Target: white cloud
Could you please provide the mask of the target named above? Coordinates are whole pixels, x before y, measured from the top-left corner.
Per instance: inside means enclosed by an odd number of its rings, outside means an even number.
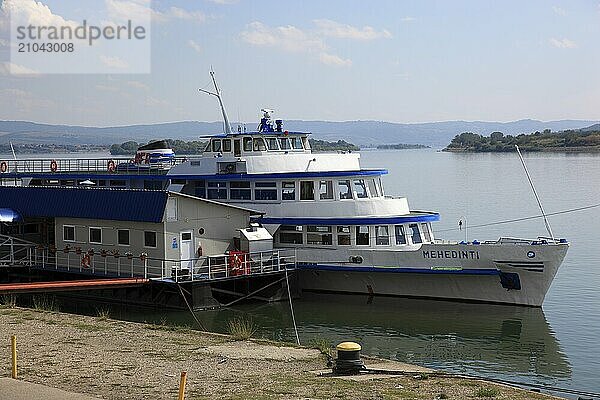
[[[550,44],[555,47],[560,48],[566,49],[567,48],[576,48],[577,44],[571,40],[564,38],[560,39],[552,38],[549,41]]]
[[[102,63],[111,68],[121,69],[125,69],[129,67],[128,63],[116,56],[110,56],[100,55],[99,57],[102,62]]]
[[[175,19],[179,19],[186,20],[199,23],[205,22],[207,18],[205,14],[199,11],[189,11],[176,7],[171,7],[165,15],[168,17]]]
[[[352,65],[352,61],[349,59],[344,59],[336,55],[330,54],[324,52],[319,55],[319,59],[323,64],[327,65],[343,67],[348,67]]]
[[[98,84],[94,86],[97,90],[109,92],[118,92],[121,90],[118,88],[113,86],[109,86],[100,84]]]
[[[53,13],[48,6],[44,5],[41,1],[29,0],[5,0],[2,4],[2,11],[11,17],[23,22],[27,24],[49,26],[65,25],[74,27],[78,25],[73,21],[66,20],[59,15]]]
[[[256,46],[265,46],[277,48],[291,52],[306,52],[321,51],[326,49],[324,42],[319,38],[313,35],[307,33],[296,27],[291,25],[272,28],[265,25],[259,22],[253,22],[248,25],[247,29],[241,33],[242,40]]]
[[[313,21],[319,32],[325,36],[328,36],[337,38],[357,40],[372,40],[382,38],[391,38],[392,34],[388,31],[384,29],[380,31],[378,31],[374,28],[370,26],[366,26],[359,28],[349,25],[326,19],[318,19]]]
[[[202,53],[202,48],[198,43],[193,40],[190,39],[188,42],[188,46],[189,46],[193,49],[198,53]]]
[[[24,66],[9,62],[2,62],[0,65],[0,76],[13,75],[24,75],[24,77],[35,77],[39,75],[39,72]]]
[[[118,23],[122,23],[130,20],[145,24],[149,23],[150,18],[158,17],[151,7],[150,0],[105,0],[106,7],[110,18],[114,20]]]
[[[416,18],[414,17],[409,16],[405,16],[400,19],[400,21],[405,22],[411,22],[416,21]]]
[[[8,41],[3,39],[0,39],[0,47],[8,47]]]
[[[149,86],[141,82],[137,81],[127,81],[126,84],[127,85],[134,88],[144,90],[150,90]]]
[[[228,5],[237,3],[239,1],[237,0],[208,0],[216,4],[224,5]]]
[[[556,6],[552,6],[552,9],[555,14],[562,16],[566,16],[566,10],[560,7]]]

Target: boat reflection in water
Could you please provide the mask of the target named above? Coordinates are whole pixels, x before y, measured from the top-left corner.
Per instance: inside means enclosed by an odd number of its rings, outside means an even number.
[[[516,380],[529,383],[552,384],[569,381],[571,377],[571,367],[545,317],[541,308],[465,303],[384,297],[367,297],[351,295],[325,295],[304,293],[302,298],[293,304],[301,340],[305,345],[316,339],[325,339],[333,344],[350,339],[361,343],[365,354],[383,357],[449,371]],[[212,329],[223,330],[227,320],[240,313],[248,313],[259,328],[259,334],[272,339],[294,341],[294,336],[288,303],[278,303],[253,307],[249,305],[233,310],[222,310],[199,315]]]

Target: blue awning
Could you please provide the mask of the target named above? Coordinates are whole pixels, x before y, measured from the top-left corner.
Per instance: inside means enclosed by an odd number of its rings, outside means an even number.
[[[17,212],[12,209],[8,208],[0,208],[0,222],[15,222],[22,221],[22,216]]]

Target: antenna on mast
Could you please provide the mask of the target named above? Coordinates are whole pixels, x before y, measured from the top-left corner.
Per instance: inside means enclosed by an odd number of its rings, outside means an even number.
[[[218,99],[220,106],[223,118],[224,128],[224,132],[227,134],[231,134],[232,132],[228,117],[221,96],[222,92],[218,86],[214,75],[214,71],[211,66],[210,74],[215,88],[215,93],[200,88],[199,91],[215,96]]]

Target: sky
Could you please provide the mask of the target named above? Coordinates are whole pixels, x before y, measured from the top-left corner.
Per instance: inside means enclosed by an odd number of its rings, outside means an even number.
[[[8,12],[11,5],[33,14],[42,12],[69,20],[80,21],[95,8],[123,6],[147,0],[0,0],[0,119],[96,126],[106,126],[191,120],[220,121],[220,112],[215,98],[198,92],[198,88],[211,89],[209,71],[213,66],[231,121],[257,122],[262,107],[274,109],[276,118],[314,120],[378,120],[406,123],[461,120],[509,121],[528,118],[544,120],[573,119],[600,120],[600,0],[540,1],[489,1],[311,0],[238,0],[152,1],[151,72],[147,74],[55,74],[11,75]]]

